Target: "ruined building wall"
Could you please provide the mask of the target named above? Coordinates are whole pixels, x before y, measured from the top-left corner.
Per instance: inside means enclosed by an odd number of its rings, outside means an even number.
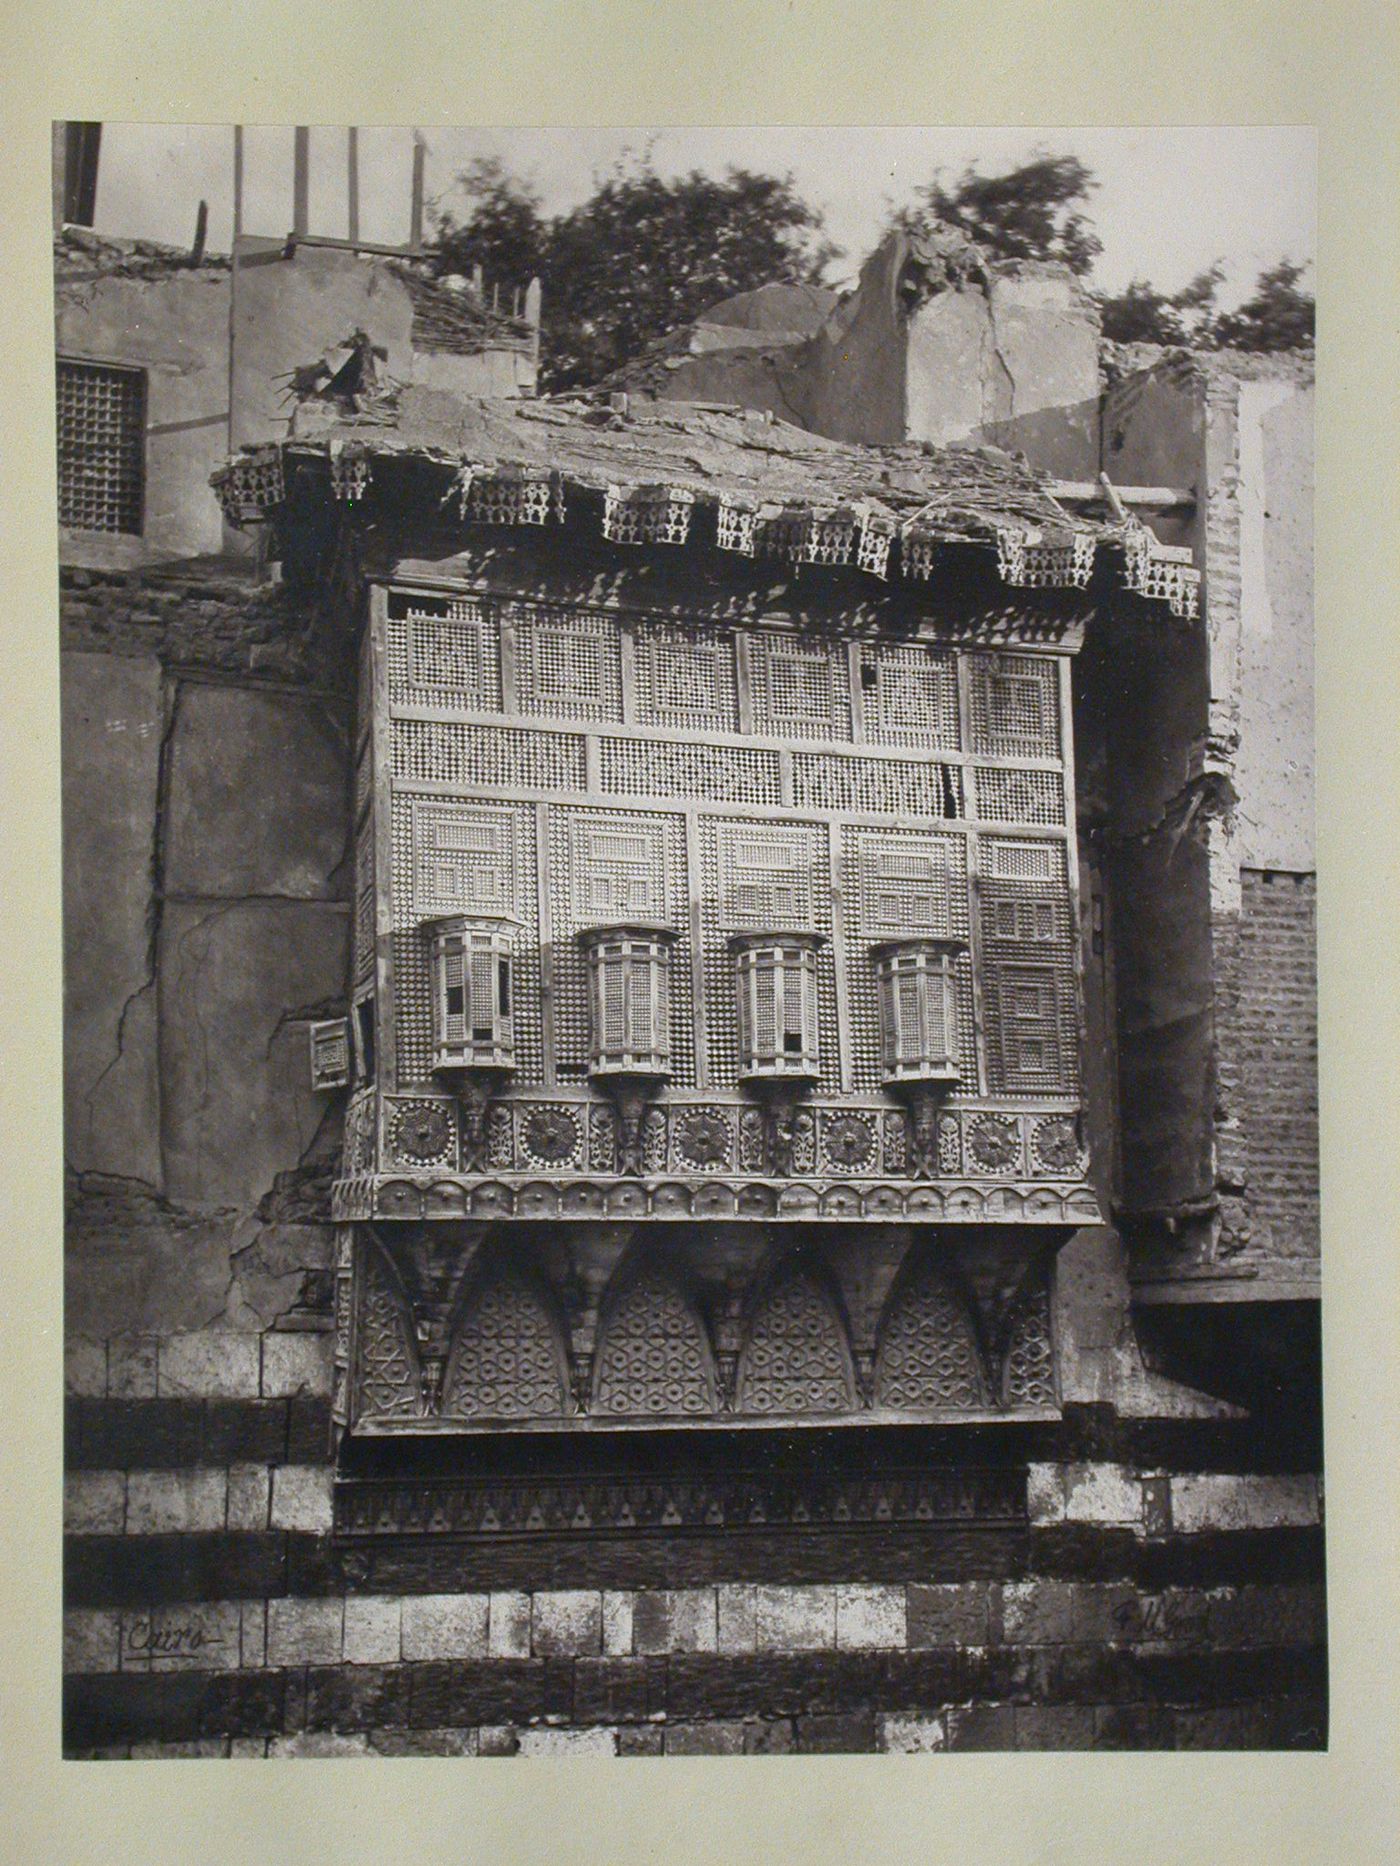
[[[1148,1282],[1196,1281],[1201,1293],[1288,1298],[1315,1291],[1318,1247],[1312,672],[1312,384],[1303,358],[1173,357],[1119,385],[1105,405],[1105,454],[1118,481],[1195,487],[1197,508],[1180,541],[1192,543],[1204,570],[1203,628],[1172,640],[1176,672],[1163,671],[1160,635],[1137,623],[1111,676],[1124,694],[1116,816],[1121,1056],[1124,1084],[1125,1193],[1131,1210],[1173,1213],[1186,1227],[1170,1244],[1148,1239],[1139,1271]],[[1179,924],[1160,922],[1176,902]]]

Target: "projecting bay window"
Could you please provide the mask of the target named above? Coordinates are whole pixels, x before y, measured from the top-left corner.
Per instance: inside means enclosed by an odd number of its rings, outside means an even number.
[[[964,942],[930,937],[885,942],[872,949],[878,982],[882,1073],[886,1085],[894,1089],[909,1084],[956,1084],[960,1078],[955,971],[957,956],[965,949]]]
[[[505,917],[445,916],[429,923],[433,1004],[433,1066],[436,1071],[511,1071],[514,1067],[514,1022],[512,1004],[512,946],[517,923]]]
[[[764,931],[735,934],[729,941],[734,967],[737,1010],[740,1078],[751,1083],[812,1083],[820,1076],[818,1024],[818,951],[824,936],[809,931]]]
[[[678,936],[671,928],[638,922],[586,928],[578,936],[588,958],[590,1002],[590,1075],[596,1078],[625,1075],[641,1075],[665,1080],[671,1073],[669,984],[670,950]]]

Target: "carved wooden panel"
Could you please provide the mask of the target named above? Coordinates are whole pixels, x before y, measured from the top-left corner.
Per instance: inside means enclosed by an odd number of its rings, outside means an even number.
[[[882,1328],[875,1373],[876,1406],[924,1411],[980,1409],[989,1404],[986,1380],[971,1318],[964,1304],[944,1278],[928,1267],[896,1290]]]
[[[1049,1288],[1044,1278],[1038,1278],[1018,1298],[1012,1313],[1003,1370],[1003,1401],[1007,1407],[1053,1407],[1057,1404]]]
[[[394,1289],[390,1276],[374,1246],[366,1242],[359,1251],[360,1297],[356,1331],[356,1416],[392,1419],[414,1418],[420,1414],[419,1384],[408,1318]]]
[[[844,1412],[854,1407],[853,1385],[842,1325],[828,1297],[813,1278],[800,1274],[788,1277],[771,1290],[753,1318],[743,1352],[739,1381],[738,1410],[745,1413],[801,1415]]]
[[[492,1280],[479,1291],[457,1329],[444,1383],[443,1414],[472,1419],[557,1417],[568,1411],[564,1361],[558,1338],[540,1298],[523,1281],[511,1277]]]
[[[600,1414],[652,1417],[713,1414],[716,1405],[710,1357],[699,1318],[668,1280],[650,1275],[635,1282],[626,1290],[606,1321],[597,1357],[593,1411]]]

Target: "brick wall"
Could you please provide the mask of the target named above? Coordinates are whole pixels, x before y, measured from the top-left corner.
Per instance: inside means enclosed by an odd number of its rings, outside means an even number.
[[[1230,1085],[1238,1125],[1243,1209],[1234,1229],[1237,1245],[1269,1259],[1316,1260],[1319,1248],[1316,944],[1316,884],[1314,876],[1245,869],[1241,874],[1241,904],[1233,1000],[1226,1003],[1220,1029],[1221,1068]]]

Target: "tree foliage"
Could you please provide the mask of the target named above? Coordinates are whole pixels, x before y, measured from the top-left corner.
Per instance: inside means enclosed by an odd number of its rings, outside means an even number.
[[[1102,247],[1083,209],[1097,184],[1091,172],[1073,156],[1054,156],[1038,150],[1031,160],[1001,175],[987,176],[969,165],[954,185],[945,187],[941,171],[915,193],[917,205],[896,215],[896,223],[911,230],[930,220],[956,226],[976,241],[995,259],[1059,261],[1080,276],[1089,272]]]
[[[588,199],[567,213],[547,216],[535,188],[493,159],[477,159],[458,178],[455,202],[438,211],[431,250],[439,274],[481,272],[509,297],[538,275],[543,286],[541,385],[554,391],[592,385],[722,298],[773,283],[818,283],[837,252],[823,237],[822,217],[797,191],[792,179],[732,167],[718,180],[699,171],[664,179],[646,156],[625,159],[599,181]],[[1057,260],[1086,280],[1102,247],[1087,212],[1096,179],[1078,158],[1037,150],[1028,161],[1002,174],[986,175],[969,166],[953,183],[938,172],[890,223],[912,232],[936,219],[960,229],[997,260]],[[1117,294],[1097,294],[1106,338],[1119,341],[1283,351],[1312,343],[1315,301],[1301,287],[1304,269],[1285,258],[1259,274],[1252,297],[1233,311],[1221,311],[1216,300],[1226,271],[1218,261],[1172,295],[1139,278]]]
[[[1217,344],[1255,351],[1274,351],[1292,349],[1312,344],[1315,336],[1315,299],[1297,288],[1306,268],[1284,258],[1258,275],[1253,296],[1233,312],[1222,314],[1214,320],[1213,339]]]
[[[439,212],[434,243],[435,266],[440,273],[468,273],[479,264],[487,280],[514,291],[538,275],[543,293],[541,374],[543,386],[556,390],[593,384],[666,333],[723,298],[770,283],[816,282],[836,251],[823,240],[821,215],[800,198],[791,180],[731,167],[721,180],[697,172],[665,179],[645,160],[609,173],[586,202],[568,213],[546,217],[537,192],[493,161],[477,161],[458,178],[466,213]]]

